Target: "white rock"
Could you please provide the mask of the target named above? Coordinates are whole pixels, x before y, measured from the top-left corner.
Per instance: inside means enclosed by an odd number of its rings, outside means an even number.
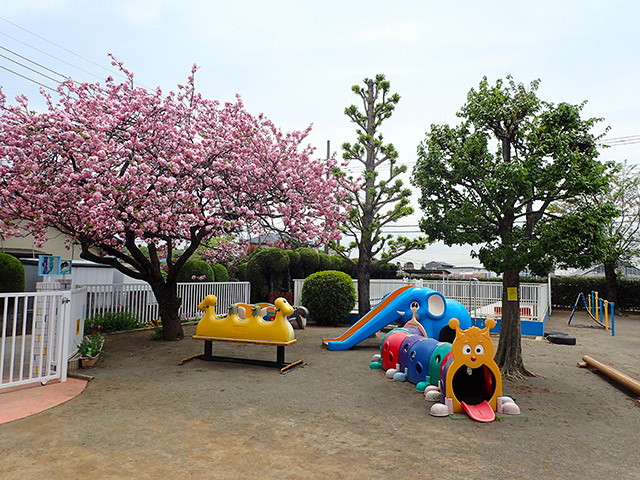
[[[440,417],[448,416],[449,414],[449,410],[447,406],[441,403],[436,403],[431,406],[430,410],[430,414],[433,416]]]
[[[514,401],[502,405],[502,413],[508,415],[519,415],[521,412],[519,407]]]
[[[441,393],[439,391],[433,390],[428,390],[430,391],[425,391],[425,399],[428,401],[435,402],[439,402],[441,397]]]

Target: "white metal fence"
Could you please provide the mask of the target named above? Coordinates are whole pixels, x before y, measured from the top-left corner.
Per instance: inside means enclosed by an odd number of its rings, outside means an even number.
[[[388,294],[405,285],[425,286],[441,293],[447,298],[460,302],[469,312],[472,318],[501,318],[503,287],[501,282],[481,282],[477,280],[429,280],[415,279],[409,280],[397,279],[371,279],[370,284],[370,295],[372,307]],[[521,283],[519,293],[521,318],[533,321],[543,321],[550,312],[550,297],[548,284]],[[294,305],[301,305],[301,293],[304,279],[294,279]],[[357,280],[354,279],[354,286],[357,292]],[[354,309],[358,308],[357,302]]]
[[[137,316],[142,324],[151,324],[159,320],[158,304],[149,284],[137,283],[134,284],[101,284],[85,285],[87,292],[87,317],[89,318],[97,314],[124,311],[131,313]],[[216,314],[226,313],[230,305],[239,302],[249,303],[250,293],[250,282],[208,282],[206,283],[178,283],[178,295],[182,300],[182,305],[178,314],[186,318],[193,318],[203,315],[196,307],[203,300],[206,295],[212,294],[217,297]]]
[[[73,341],[82,337],[84,322],[84,291],[58,291],[50,292],[0,294],[0,307],[3,311],[0,315],[0,390],[26,384],[39,382],[43,384],[55,379],[66,382],[68,359],[77,349]]]

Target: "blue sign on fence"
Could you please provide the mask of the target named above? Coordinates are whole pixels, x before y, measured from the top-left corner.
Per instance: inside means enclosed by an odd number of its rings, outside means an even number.
[[[45,255],[40,255],[38,263],[38,276],[45,276],[60,275],[61,256]]]

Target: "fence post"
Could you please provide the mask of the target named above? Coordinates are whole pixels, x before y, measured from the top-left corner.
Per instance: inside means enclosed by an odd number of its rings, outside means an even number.
[[[60,370],[60,382],[64,382],[67,380],[68,366],[68,357],[69,349],[70,333],[68,330],[72,327],[71,316],[72,305],[71,302],[71,292],[65,291],[60,298],[60,301],[62,305],[62,315],[59,316],[60,325],[58,325],[58,336],[61,337],[61,347],[58,353],[58,367]]]

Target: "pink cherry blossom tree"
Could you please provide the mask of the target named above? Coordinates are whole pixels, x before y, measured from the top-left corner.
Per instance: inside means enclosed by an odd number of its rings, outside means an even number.
[[[25,97],[16,98],[16,105],[9,105],[0,90],[0,227],[4,235],[14,235],[24,228],[42,241],[48,228],[58,229],[80,245],[82,258],[112,266],[130,277],[148,282],[157,299],[166,341],[184,336],[178,319],[177,274],[202,241],[215,238],[216,249],[227,254],[239,248],[238,233],[263,233],[270,230],[285,231],[296,239],[326,242],[339,237],[338,225],[344,218],[344,188],[331,173],[332,164],[311,158],[313,148],[301,145],[310,129],[285,134],[263,115],[253,116],[246,111],[240,99],[224,104],[203,98],[194,88],[195,65],[186,84],[165,95],[159,88],[152,92],[134,85],[133,74],[119,64],[129,80],[118,84],[110,77],[105,84],[77,84],[70,80],[59,87],[57,101],[43,91],[49,109],[43,113],[32,112]],[[173,252],[184,247],[184,253],[175,260]]]

